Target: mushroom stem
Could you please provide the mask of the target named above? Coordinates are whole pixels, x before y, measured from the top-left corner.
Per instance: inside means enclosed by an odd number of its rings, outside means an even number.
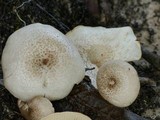
[[[115,82],[114,80],[110,80],[109,83],[110,86],[112,86],[116,83]]]
[[[54,109],[51,102],[46,98],[39,96],[38,96],[27,102],[24,102],[20,100],[18,100],[18,106],[23,117],[27,120],[39,120],[44,117],[48,116],[50,114],[54,113]]]

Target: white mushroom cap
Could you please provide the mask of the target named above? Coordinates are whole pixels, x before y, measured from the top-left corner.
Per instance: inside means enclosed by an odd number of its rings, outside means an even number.
[[[53,113],[54,113],[54,109],[51,102],[46,98],[39,96],[38,96],[27,102],[26,103],[20,100],[18,100],[18,106],[23,117],[27,120],[40,120],[40,119],[49,115]]]
[[[136,37],[133,32],[131,27],[112,28],[96,27],[77,26],[76,28],[66,34],[66,35],[77,47],[80,53],[83,57],[87,57],[91,62],[91,63],[95,64],[99,67],[105,62],[109,60],[119,60],[130,61],[137,60],[141,58],[141,50],[140,45],[138,41],[136,41]]]
[[[53,27],[48,25],[45,25],[38,23],[32,24],[22,28],[13,33],[8,39],[2,55],[2,66],[4,77],[4,84],[7,89],[16,97],[23,101],[27,101],[37,96],[44,96],[51,100],[57,100],[63,98],[69,94],[74,84],[78,84],[83,78],[85,73],[84,66],[82,59],[78,51],[70,41],[59,31]]]
[[[43,120],[92,120],[87,116],[77,112],[61,112],[59,113],[54,113],[50,115],[48,115],[47,117],[40,119]]]
[[[120,107],[124,107],[128,106],[133,103],[136,98],[137,98],[140,88],[140,84],[138,76],[136,70],[129,64],[123,61],[109,61],[100,67],[97,76],[97,84],[98,90],[102,97],[109,102],[114,105]]]

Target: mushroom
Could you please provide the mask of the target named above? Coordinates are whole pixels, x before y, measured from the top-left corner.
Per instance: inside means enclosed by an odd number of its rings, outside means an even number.
[[[136,71],[131,65],[126,62],[118,60],[114,60],[116,61],[109,61],[104,64],[100,67],[98,72],[97,75],[97,84],[98,90],[101,96],[106,100],[112,104],[119,107],[124,107],[128,106],[134,102],[134,101],[137,97],[140,89],[140,84],[138,76]]]
[[[60,112],[58,113],[54,113],[50,115],[48,115],[48,116],[41,119],[42,120],[92,120],[87,116],[77,112]]]
[[[35,23],[24,27],[14,32],[8,39],[4,48],[2,56],[2,66],[4,77],[4,84],[7,89],[16,97],[23,101],[27,101],[30,100],[36,96],[44,96],[50,100],[56,100],[61,99],[68,95],[72,89],[74,85],[80,83],[84,77],[85,71],[84,64],[82,59],[78,51],[74,45],[59,31],[53,27],[49,25],[44,25],[39,23]]]
[[[52,106],[52,103],[46,98],[39,96],[38,96],[34,98],[33,99],[28,101],[29,102],[24,102],[20,100],[18,102],[18,106],[23,117],[27,120],[91,120],[90,118],[85,115],[82,114],[77,112],[64,112],[54,113],[55,110],[54,109]]]
[[[53,113],[54,113],[54,109],[51,102],[46,98],[40,96],[33,98],[34,99],[27,101],[29,102],[24,102],[20,100],[18,100],[18,106],[23,117],[27,120],[40,120],[40,119],[49,115]]]
[[[65,35],[75,44],[79,51],[82,57],[85,58],[87,57],[91,62],[99,67],[105,62],[109,60],[119,60],[130,61],[137,60],[141,58],[141,50],[140,45],[138,41],[136,41],[136,37],[130,27],[112,28],[96,27],[77,26],[77,27],[72,30]]]
[[[131,27],[111,28],[97,27],[93,27],[83,26],[82,25],[75,27],[73,30],[69,31],[66,35],[75,45],[78,49],[80,53],[87,68],[95,68],[95,70],[85,72],[87,73],[85,74],[90,76],[92,81],[92,83],[96,88],[96,83],[95,81],[97,72],[99,67],[104,63],[110,60],[117,60],[130,61],[137,60],[141,58],[141,50],[140,45],[138,41],[136,41],[136,37],[133,32],[131,28]]]

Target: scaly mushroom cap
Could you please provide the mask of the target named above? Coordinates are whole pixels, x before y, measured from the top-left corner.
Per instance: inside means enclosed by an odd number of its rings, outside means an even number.
[[[79,83],[83,78],[85,73],[84,66],[82,59],[78,51],[70,41],[59,31],[53,27],[48,25],[45,25],[38,23],[32,24],[22,28],[13,33],[8,39],[5,47],[3,51],[2,60],[2,66],[4,77],[4,84],[7,89],[16,97],[23,101],[27,101],[37,96],[44,96],[51,100],[57,100],[63,98],[68,95],[74,85]]]
[[[123,61],[109,61],[100,67],[97,76],[97,84],[98,90],[102,97],[109,102],[114,105],[120,107],[124,107],[128,106],[133,103],[136,98],[137,98],[140,88],[140,84],[138,76],[136,70],[129,64]]]
[[[75,27],[73,30],[69,31],[66,35],[75,45],[78,49],[81,55],[86,66],[91,68],[96,66],[99,67],[104,63],[107,61],[112,60],[117,60],[130,61],[137,60],[141,58],[141,50],[140,45],[138,41],[136,41],[136,37],[133,32],[131,27],[112,28],[96,27],[80,26],[82,25]],[[97,67],[96,70],[86,72],[86,76],[87,75],[91,76],[92,84],[96,87],[95,81],[97,72]]]
[[[47,117],[40,119],[43,120],[92,120],[87,116],[77,112],[61,112],[59,113],[54,113],[50,115],[48,115]]]
[[[46,98],[39,96],[38,96],[27,102],[24,102],[20,100],[18,100],[18,106],[23,117],[27,120],[40,120],[40,119],[49,115],[53,113],[54,113],[54,109],[51,102]]]

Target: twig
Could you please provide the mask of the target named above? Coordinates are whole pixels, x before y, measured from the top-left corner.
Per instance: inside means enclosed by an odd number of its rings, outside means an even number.
[[[96,68],[94,67],[90,68],[85,68],[85,72],[86,71],[94,70]]]
[[[21,18],[17,11],[17,9],[14,10],[14,11],[16,14],[18,18],[22,23],[23,21],[24,26],[26,26],[26,22]]]
[[[28,0],[26,1],[25,1],[15,9],[18,9],[24,6],[24,4],[29,3],[33,0]]]
[[[22,19],[18,13],[18,11],[17,10],[24,6],[26,4],[31,2],[33,0],[26,0],[28,1],[24,1],[22,4],[17,7],[16,6],[16,10],[15,8],[14,11],[16,14],[18,18],[22,23],[23,21],[24,26],[26,26],[26,22]]]

